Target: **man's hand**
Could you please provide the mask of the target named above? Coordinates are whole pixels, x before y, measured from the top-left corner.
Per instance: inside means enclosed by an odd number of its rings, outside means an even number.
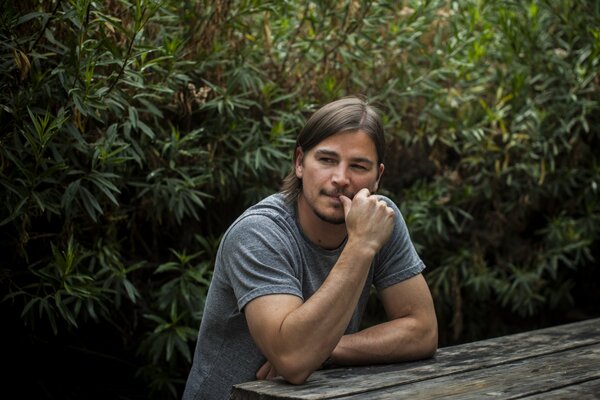
[[[257,379],[260,380],[270,379],[275,377],[279,375],[276,370],[274,366],[268,361],[266,361],[261,368],[257,371],[256,376]]]
[[[394,224],[394,211],[383,200],[379,200],[376,196],[371,196],[369,190],[364,188],[357,193],[352,200],[342,194],[339,198],[344,208],[346,225],[349,240],[356,240],[366,246],[370,246],[375,253],[384,245],[393,230]]]

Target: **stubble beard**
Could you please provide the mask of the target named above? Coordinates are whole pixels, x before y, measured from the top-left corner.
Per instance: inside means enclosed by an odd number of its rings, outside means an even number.
[[[313,210],[316,216],[323,221],[332,224],[337,225],[341,225],[345,223],[345,216],[340,217],[336,217],[330,216],[325,215],[314,208],[313,209]]]
[[[338,208],[342,211],[342,216],[340,217],[326,215],[320,212],[315,206],[311,205],[312,210],[318,218],[325,222],[336,225],[340,225],[345,224],[345,219],[344,210],[342,204],[340,203]],[[343,195],[351,199],[354,197],[355,193],[349,193],[339,192],[329,193],[324,190],[320,190],[320,195],[329,196]]]

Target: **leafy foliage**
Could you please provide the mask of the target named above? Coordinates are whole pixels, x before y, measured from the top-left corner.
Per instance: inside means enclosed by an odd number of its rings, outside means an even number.
[[[544,1],[369,1],[361,0],[297,2],[286,1],[70,0],[28,0],[0,5],[0,199],[0,226],[2,307],[13,317],[17,353],[40,341],[74,343],[80,354],[96,354],[112,366],[125,365],[129,380],[135,374],[145,389],[136,394],[117,386],[122,397],[179,397],[186,376],[219,238],[229,224],[246,206],[275,191],[289,167],[294,139],[306,116],[320,104],[346,94],[363,93],[382,110],[389,142],[384,181],[385,193],[399,202],[419,251],[429,267],[426,275],[435,296],[443,344],[495,335],[529,321],[531,326],[598,313],[589,304],[597,303],[597,257],[600,212],[598,203],[600,86],[600,5],[582,0]],[[63,397],[79,397],[72,380],[73,391],[55,389]],[[102,345],[102,334],[109,340],[111,332],[122,340]]]
[[[429,274],[443,316],[452,310],[453,339],[476,338],[485,327],[471,315],[479,315],[480,305],[497,305],[520,317],[540,316],[544,311],[564,312],[574,305],[573,291],[577,271],[595,268],[594,252],[598,239],[598,159],[594,152],[598,145],[599,131],[594,126],[599,116],[598,67],[598,7],[585,2],[532,2],[525,4],[490,2],[477,5],[450,8],[451,22],[438,33],[446,47],[441,53],[443,67],[433,71],[434,80],[414,94],[426,98],[414,130],[424,133],[416,136],[407,130],[403,142],[424,148],[436,170],[428,181],[413,185],[402,193],[409,224],[430,265],[438,267]]]

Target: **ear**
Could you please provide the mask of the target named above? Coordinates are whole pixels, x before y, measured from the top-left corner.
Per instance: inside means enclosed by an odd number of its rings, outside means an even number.
[[[294,159],[295,161],[294,165],[295,173],[297,178],[302,179],[303,173],[303,158],[304,154],[303,150],[299,147],[297,147],[295,151],[295,155]]]
[[[373,192],[375,192],[378,190],[381,178],[383,174],[385,168],[383,163],[380,163],[378,169],[378,176],[376,181],[374,185]]]

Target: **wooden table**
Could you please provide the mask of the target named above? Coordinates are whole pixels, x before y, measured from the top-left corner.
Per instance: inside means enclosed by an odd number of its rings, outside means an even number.
[[[600,318],[439,349],[435,358],[421,361],[384,365],[323,370],[315,372],[305,384],[296,386],[287,383],[280,378],[266,381],[248,382],[234,386],[233,399],[241,400],[296,399],[436,399],[440,398],[449,399],[600,399]]]

